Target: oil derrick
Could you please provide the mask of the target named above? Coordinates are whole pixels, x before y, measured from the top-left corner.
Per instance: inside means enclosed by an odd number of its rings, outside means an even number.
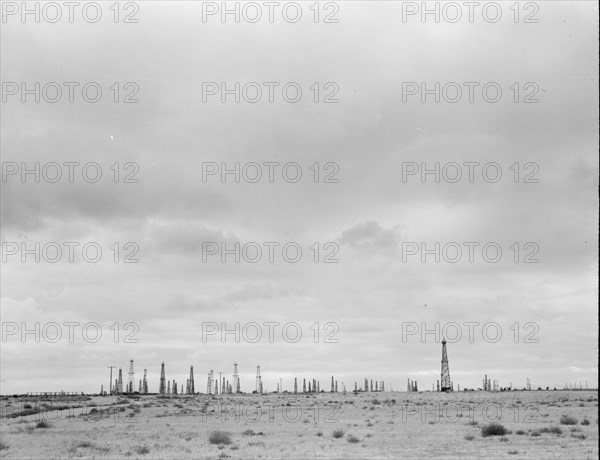
[[[452,383],[451,385],[449,366],[447,353],[446,344],[445,338],[443,338],[442,343],[442,350],[441,373],[441,391],[448,392],[452,391]]]
[[[364,385],[364,391],[367,392],[368,392],[368,379],[365,378]]]
[[[410,379],[407,379],[407,392],[408,392],[412,391],[411,386]]]
[[[255,389],[256,393],[261,394],[262,394],[262,385],[260,371],[260,366],[257,366],[256,383],[256,387]]]
[[[332,375],[331,380],[331,390],[330,390],[333,394],[334,390],[334,378]]]
[[[311,383],[309,380],[308,387],[308,393],[311,393],[312,392],[311,387]]]
[[[379,390],[378,386],[378,382],[376,380],[375,385],[375,391],[378,392]]]
[[[338,390],[338,383],[339,382],[335,381],[335,391],[337,394]]]
[[[172,390],[172,394],[176,395],[178,394],[177,385],[176,381],[174,379],[173,381]]]
[[[238,366],[237,362],[234,362],[234,369],[232,381],[233,392],[237,393],[239,388],[239,384],[238,380],[239,380],[238,370]]]
[[[134,391],[134,361],[131,357],[130,362],[128,376],[127,393],[133,393]]]
[[[224,376],[222,379],[221,389],[221,393],[226,392],[224,393],[228,393],[228,384],[226,384],[226,380]],[[225,390],[222,389],[225,388]]]
[[[195,387],[194,380],[193,367],[194,366],[190,365],[190,374],[189,378],[188,391],[187,389],[188,394],[195,394]]]
[[[108,366],[110,370],[109,390],[109,394],[114,394],[116,391],[116,385],[114,389],[112,386],[112,370],[117,366]]]
[[[357,386],[357,382],[355,382],[355,387],[354,392],[357,392],[358,391]]]
[[[167,395],[170,395],[171,393],[171,388],[170,383],[172,382],[168,381],[167,384]]]
[[[209,374],[208,372],[207,387],[207,394],[211,394],[214,392],[212,391],[213,385],[213,370],[210,370]]]
[[[383,393],[385,390],[385,385],[383,380],[381,383],[381,384],[380,388]]]
[[[297,378],[295,378],[294,381],[294,394],[298,394]]]
[[[123,392],[123,387],[122,372],[122,368],[119,368],[119,371],[117,383],[117,392],[118,394],[122,394]]]
[[[303,393],[306,393],[306,379],[303,379]]]
[[[142,392],[143,394],[147,394],[148,392],[147,371],[147,369],[144,369],[144,373],[142,385]]]
[[[436,386],[438,393],[440,390],[440,382],[441,381],[437,380],[437,386]]]
[[[161,367],[161,372],[159,388],[159,394],[163,395],[166,394],[166,387],[165,370],[165,366],[164,362],[162,362]]]
[[[373,392],[373,382],[371,378],[370,383],[370,391]]]

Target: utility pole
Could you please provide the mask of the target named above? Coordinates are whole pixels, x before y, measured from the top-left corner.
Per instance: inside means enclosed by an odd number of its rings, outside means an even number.
[[[108,366],[109,369],[110,367],[110,380],[108,390],[109,388],[108,394],[111,395],[112,393],[112,369],[117,367],[115,366]]]

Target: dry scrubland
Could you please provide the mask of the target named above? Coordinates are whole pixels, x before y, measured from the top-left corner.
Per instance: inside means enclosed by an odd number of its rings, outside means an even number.
[[[598,393],[591,391],[532,391],[528,392],[492,393],[477,392],[448,394],[428,393],[379,393],[299,395],[181,396],[88,397],[58,399],[42,398],[2,398],[0,456],[7,459],[90,458],[198,459],[237,458],[241,459],[382,458],[539,458],[595,459],[598,455]]]

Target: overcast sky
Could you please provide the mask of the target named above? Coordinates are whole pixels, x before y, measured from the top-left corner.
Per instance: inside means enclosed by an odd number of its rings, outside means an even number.
[[[504,385],[564,386],[566,382],[597,382],[598,144],[598,14],[596,2],[538,2],[537,23],[516,23],[505,1],[502,20],[489,24],[476,12],[473,22],[421,21],[418,14],[403,22],[401,2],[337,2],[336,23],[314,22],[309,2],[302,3],[303,19],[292,25],[276,13],[273,23],[221,22],[216,14],[203,23],[201,2],[139,2],[138,23],[115,23],[105,2],[101,21],[91,25],[76,14],[74,23],[22,22],[18,13],[1,24],[2,134],[2,238],[1,309],[3,327],[1,394],[58,390],[94,392],[108,384],[110,365],[126,368],[135,359],[136,380],[147,367],[150,389],[157,392],[161,361],[166,363],[167,377],[183,384],[193,363],[197,389],[204,392],[209,369],[231,378],[234,360],[239,363],[242,391],[253,391],[256,366],[261,366],[265,388],[271,392],[282,377],[285,389],[293,389],[293,378],[318,378],[327,391],[332,374],[349,389],[366,378],[382,381],[404,391],[407,378],[418,380],[420,389],[430,389],[440,375],[441,344],[435,335],[402,335],[408,328],[459,323],[464,335],[448,346],[452,381],[462,387],[480,387],[484,373]],[[300,324],[303,338],[290,344],[276,327],[274,343],[269,343],[266,325],[258,343],[221,341],[218,334],[202,340],[202,323],[235,324],[275,322]],[[284,180],[279,166],[270,184],[266,166],[258,183],[213,175],[203,180],[203,163],[298,163],[303,176],[296,184]],[[97,183],[86,182],[76,168],[73,184],[64,177],[55,183],[9,173],[11,162],[33,168],[35,163],[98,162],[104,174]],[[8,333],[12,323],[34,329],[34,323],[99,323],[104,336],[95,344],[83,339],[79,325],[70,344],[66,325],[58,343]],[[80,242],[72,264],[65,253],[57,264],[8,254],[10,248],[36,244]],[[265,90],[259,103],[202,95],[203,82],[258,83]],[[465,91],[458,103],[403,95],[403,82],[454,83]],[[258,243],[265,250],[257,264],[203,253],[203,242]],[[62,84],[63,97],[57,104],[11,94],[5,82]],[[460,164],[464,175],[457,183],[418,174],[403,177],[403,168]],[[423,243],[432,248],[455,242],[464,251],[457,263],[406,253]],[[485,179],[478,165],[471,184],[465,162],[496,163],[503,171],[497,183]],[[81,259],[81,246],[96,241],[104,253],[97,264]],[[95,81],[104,91],[95,105],[82,99],[81,87]],[[291,241],[303,249],[299,263],[285,262],[280,248]],[[303,89],[299,103],[285,102],[280,89],[292,81]],[[503,336],[494,343],[495,330],[475,326],[472,344],[464,322],[498,323]],[[503,90],[499,103],[485,101],[480,89],[490,81]],[[481,248],[491,242],[502,248],[502,258],[495,263],[484,260]],[[136,103],[113,102],[112,83],[118,82],[120,100],[137,86]],[[128,241],[138,245],[137,263],[122,263]],[[137,164],[136,183],[123,183],[125,162]],[[136,343],[124,343],[126,322],[137,323]],[[69,104],[65,82],[79,83]],[[279,243],[270,264],[265,242]],[[265,82],[278,82],[271,104]],[[477,83],[471,104],[464,81]],[[120,163],[119,183],[114,183],[111,165]],[[471,264],[465,242],[477,243]],[[323,97],[336,91],[337,103],[322,103]],[[114,323],[119,322],[119,344],[113,341]],[[119,242],[119,264],[109,246]],[[330,331],[339,343],[322,343]],[[314,343],[314,323],[319,323],[319,343]],[[314,162],[319,162],[319,184],[314,179]],[[320,90],[318,104],[313,101],[315,81]],[[334,251],[338,263],[322,263]],[[320,248],[318,264],[314,260],[314,242]],[[338,182],[322,183],[329,172]],[[523,103],[528,94],[538,103]]]

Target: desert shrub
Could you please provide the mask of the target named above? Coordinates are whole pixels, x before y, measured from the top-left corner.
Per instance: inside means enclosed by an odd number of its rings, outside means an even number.
[[[523,430],[517,430],[516,433],[518,435],[525,435],[525,431]]]
[[[507,442],[510,440],[507,437],[503,436],[499,439],[499,441],[503,442]]]
[[[357,443],[361,441],[358,438],[351,434],[350,433],[347,437],[347,441],[350,443]]]
[[[478,424],[478,422],[476,421],[472,421],[468,423],[468,425],[473,426],[479,425]]]
[[[135,447],[135,450],[138,455],[144,455],[150,452],[150,451],[149,447],[145,446],[139,446]]]
[[[25,404],[24,404],[23,408],[26,409],[32,409],[32,405],[28,403],[27,403]]]
[[[37,422],[35,426],[37,428],[51,428],[52,426],[50,423],[44,420]]]
[[[92,448],[96,446],[91,442],[89,441],[82,441],[78,443],[77,442],[76,447],[87,448]]]
[[[535,430],[531,432],[531,436],[533,437],[537,437],[541,436],[541,434],[539,430]]]
[[[227,445],[231,444],[231,434],[227,432],[218,430],[211,432],[209,436],[209,442],[212,444],[220,444]]]
[[[589,425],[590,423],[590,422],[587,418],[583,418],[585,419],[581,422],[581,425]]]
[[[252,429],[248,429],[243,432],[242,431],[242,435],[247,436],[254,436],[255,434],[255,433]]]
[[[472,434],[468,434],[464,436],[464,439],[468,441],[471,441],[475,439],[475,436]]]
[[[342,438],[344,435],[344,431],[340,429],[337,429],[333,431],[333,437],[337,439],[338,438]]]
[[[508,451],[509,456],[510,455],[514,455],[518,454],[518,451],[516,450],[512,450]]]
[[[559,435],[563,433],[562,429],[560,427],[556,426],[551,426],[553,427],[545,427],[539,430],[541,434],[542,433],[550,433]]]
[[[560,424],[565,425],[575,425],[578,423],[578,419],[574,417],[565,415],[562,415],[560,419]]]
[[[380,405],[381,403],[378,399],[374,399],[370,402],[374,405]]]
[[[0,441],[0,450],[5,450],[9,448],[9,446],[3,442]]]
[[[316,435],[319,437],[322,437],[323,435],[323,433],[319,431],[319,433],[318,431]]]
[[[493,423],[482,427],[481,431],[482,437],[495,436],[501,436],[507,434],[507,430],[506,429],[503,425],[497,423]]]

